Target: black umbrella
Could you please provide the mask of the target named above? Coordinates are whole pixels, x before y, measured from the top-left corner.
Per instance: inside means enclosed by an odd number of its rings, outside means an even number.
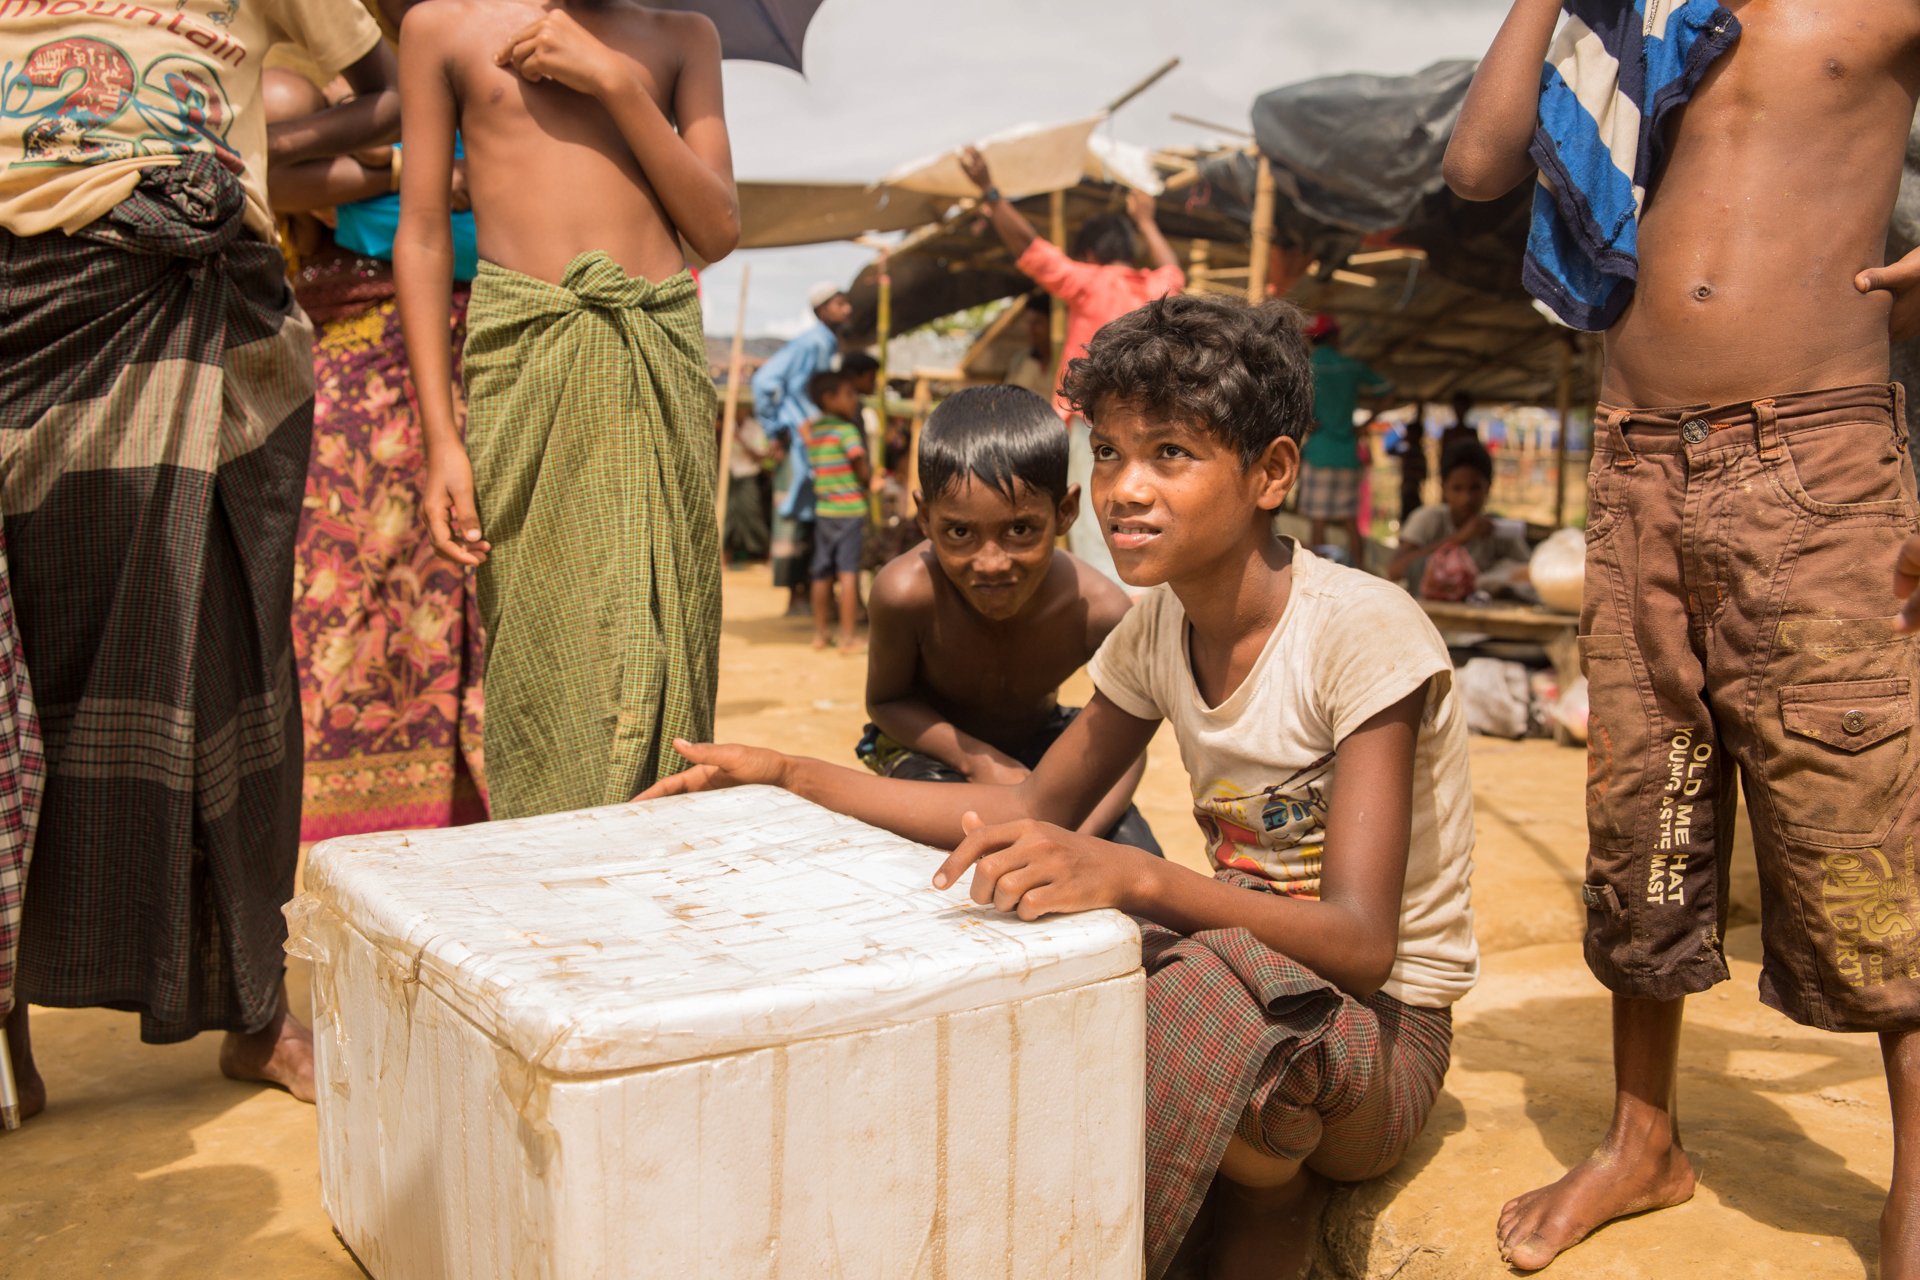
[[[823,0],[662,0],[661,6],[706,14],[717,26],[721,39],[724,59],[762,61],[803,73],[802,52],[806,31]]]

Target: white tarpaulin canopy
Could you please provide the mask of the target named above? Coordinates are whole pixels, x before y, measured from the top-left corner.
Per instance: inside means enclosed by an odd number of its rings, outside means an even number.
[[[852,240],[867,234],[913,229],[943,221],[957,202],[979,194],[961,170],[957,149],[907,164],[873,184],[822,182],[741,182],[738,188],[742,214],[742,248],[771,248]],[[1019,126],[980,143],[1000,190],[1011,200],[1071,189],[1084,180],[1122,185],[1157,195],[1163,189],[1151,157],[1144,148],[1115,141],[1097,132],[1107,118],[1104,113],[1064,124]]]

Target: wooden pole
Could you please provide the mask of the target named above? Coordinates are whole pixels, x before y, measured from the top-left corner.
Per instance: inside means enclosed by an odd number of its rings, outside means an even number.
[[[1563,337],[1560,353],[1557,409],[1559,422],[1555,451],[1555,487],[1554,518],[1555,528],[1564,528],[1566,521],[1566,467],[1569,449],[1570,419],[1572,400],[1572,374],[1575,338],[1570,334]]]
[[[1181,65],[1181,60],[1178,56],[1171,58],[1149,75],[1138,82],[1107,105],[1105,114],[1113,114],[1155,85],[1163,78]]]
[[[910,433],[910,453],[905,512],[910,519],[917,514],[916,494],[919,487],[918,463],[921,438],[926,419],[929,415],[931,403],[931,380],[923,375],[916,380],[913,407],[913,416]]]
[[[1066,247],[1066,191],[1055,191],[1049,196],[1050,220],[1050,238],[1053,244],[1064,251]],[[1056,367],[1061,362],[1066,340],[1068,312],[1065,303],[1057,297],[1053,297],[1051,308],[1051,339]]]
[[[872,479],[869,503],[872,522],[877,529],[883,522],[880,495],[886,464],[886,449],[890,420],[888,409],[889,342],[892,319],[892,300],[889,251],[882,247],[878,260],[879,269],[877,315],[878,342],[877,403],[877,438],[871,442]]]
[[[1258,160],[1256,191],[1253,215],[1251,258],[1247,286],[1247,301],[1258,306],[1265,298],[1270,266],[1275,200],[1275,186],[1271,162],[1264,154]]]
[[[716,488],[716,526],[719,531],[724,560],[724,529],[731,479],[730,466],[739,413],[739,398],[744,359],[744,329],[746,324],[750,265],[742,263],[738,313],[731,346],[726,400],[723,407],[723,421],[719,453],[719,472]]]
[[[1188,282],[1187,292],[1203,295],[1207,290],[1208,282],[1211,274],[1210,259],[1210,242],[1204,239],[1196,239],[1191,243],[1189,266],[1187,274]]]

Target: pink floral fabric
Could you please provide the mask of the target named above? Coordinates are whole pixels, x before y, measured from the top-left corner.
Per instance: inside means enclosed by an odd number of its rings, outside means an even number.
[[[482,635],[470,579],[435,556],[420,512],[417,480],[424,453],[395,304],[390,298],[321,323],[317,336],[315,433],[296,560],[294,630],[306,748],[302,840],[372,831],[446,826],[484,820]],[[455,299],[456,404],[459,344],[464,334],[465,291]]]

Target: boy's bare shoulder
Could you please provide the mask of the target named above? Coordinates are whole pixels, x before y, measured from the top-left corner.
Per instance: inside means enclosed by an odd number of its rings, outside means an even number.
[[[1064,551],[1058,551],[1055,560],[1071,570],[1072,577],[1066,580],[1075,597],[1087,604],[1088,642],[1091,648],[1097,648],[1126,615],[1133,603],[1132,598],[1102,572]]]
[[[935,578],[940,572],[929,543],[922,542],[888,563],[875,575],[870,593],[869,608],[871,612],[903,615],[917,620],[928,615],[934,607],[936,591]]]

